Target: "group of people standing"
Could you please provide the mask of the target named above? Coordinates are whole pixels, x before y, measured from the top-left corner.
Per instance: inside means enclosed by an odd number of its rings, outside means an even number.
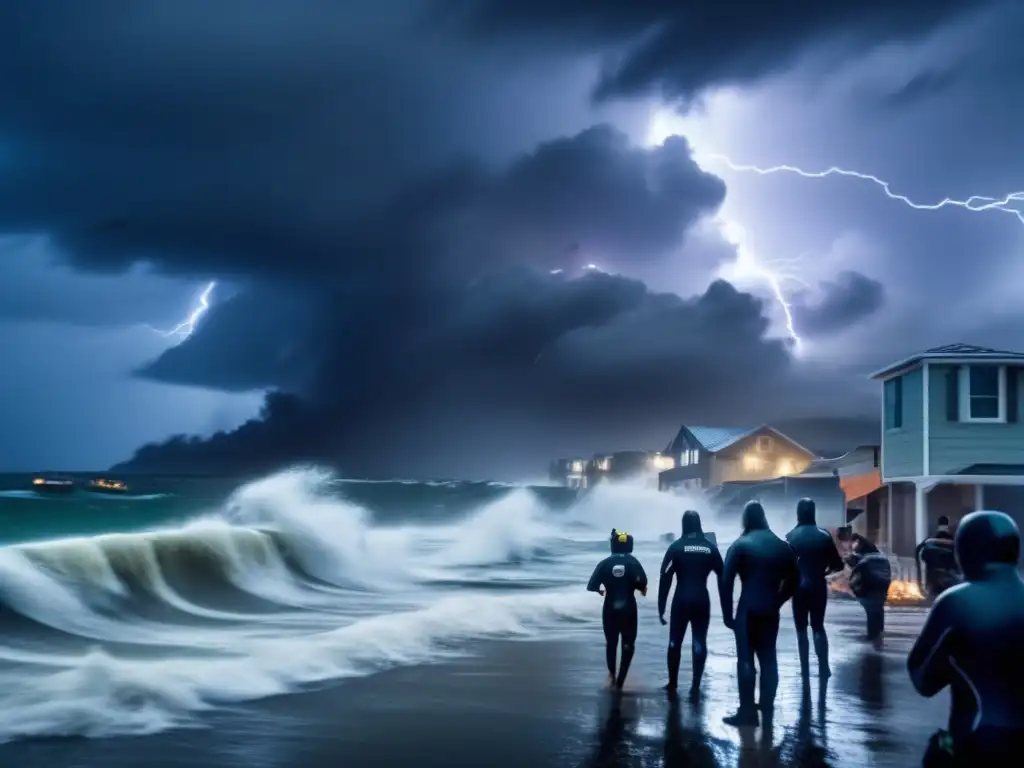
[[[802,499],[797,506],[797,525],[782,539],[770,530],[762,504],[753,500],[743,509],[741,536],[729,547],[724,562],[713,536],[704,534],[698,512],[684,512],[681,537],[668,546],[660,569],[658,610],[661,623],[669,626],[667,694],[676,696],[684,638],[691,631],[692,671],[690,698],[698,699],[706,660],[711,611],[707,580],[716,575],[724,624],[735,633],[740,708],[724,722],[737,726],[754,726],[772,719],[779,678],[776,648],[782,607],[791,600],[802,677],[810,678],[810,650],[813,643],[820,678],[831,676],[828,641],[824,621],[828,599],[828,577],[850,568],[850,588],[867,612],[867,639],[877,640],[884,628],[884,606],[892,575],[888,559],[866,538],[844,529],[838,538],[847,555],[843,558],[832,534],[816,525],[814,500]],[[933,696],[948,686],[953,694],[949,730],[939,732],[930,742],[926,765],[958,765],[965,757],[998,756],[1024,738],[1024,688],[1017,678],[1024,669],[1024,582],[1019,573],[1020,535],[1014,520],[1000,512],[974,512],[962,520],[954,538],[946,519],[940,519],[938,531],[918,547],[915,559],[927,567],[926,591],[935,601],[907,663],[913,685],[924,696]],[[612,530],[610,556],[597,565],[587,589],[605,596],[603,618],[610,687],[622,690],[632,660],[637,633],[636,591],[646,596],[649,582],[641,563],[632,555],[633,539],[629,534]],[[673,580],[677,584],[668,621],[665,616]],[[741,582],[740,598],[734,603],[735,579]],[[616,665],[620,639],[622,644],[621,661]]]

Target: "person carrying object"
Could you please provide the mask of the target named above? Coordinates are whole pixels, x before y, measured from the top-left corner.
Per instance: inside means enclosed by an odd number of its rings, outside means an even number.
[[[915,551],[915,559],[917,582],[923,593],[933,600],[948,588],[957,584],[962,580],[960,571],[954,553],[954,540],[949,528],[949,519],[945,516],[940,516],[935,534],[920,542]],[[924,579],[922,580],[922,562],[925,566]]]

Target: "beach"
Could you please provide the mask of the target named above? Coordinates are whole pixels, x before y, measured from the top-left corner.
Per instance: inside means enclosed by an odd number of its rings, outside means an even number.
[[[828,627],[833,648],[833,676],[824,692],[815,678],[805,698],[799,676],[791,622],[784,620],[780,636],[781,679],[774,727],[736,730],[720,722],[736,705],[734,646],[730,634],[719,622],[712,628],[703,700],[694,706],[683,695],[674,707],[657,688],[664,682],[665,629],[659,625],[650,601],[643,605],[637,656],[624,694],[618,698],[600,689],[604,679],[601,632],[594,626],[581,627],[575,637],[554,641],[480,642],[468,657],[449,662],[401,668],[300,693],[253,702],[200,717],[201,727],[127,738],[23,741],[0,747],[0,764],[22,768],[91,768],[211,766],[260,768],[362,766],[682,766],[905,766],[917,763],[929,734],[945,722],[947,696],[924,701],[910,687],[904,660],[923,617],[919,609],[889,609],[887,633],[881,651],[861,641],[862,615],[857,604],[836,600],[829,607]],[[689,675],[688,654],[684,654],[681,682]]]

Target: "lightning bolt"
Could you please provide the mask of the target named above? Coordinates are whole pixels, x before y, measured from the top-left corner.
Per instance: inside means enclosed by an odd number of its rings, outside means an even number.
[[[718,225],[724,239],[735,247],[737,259],[733,269],[737,273],[752,276],[767,285],[782,312],[787,334],[793,345],[794,352],[800,353],[803,345],[803,341],[796,328],[792,305],[786,297],[783,284],[788,281],[796,282],[805,287],[810,287],[788,268],[792,265],[798,264],[801,259],[776,260],[764,262],[757,257],[752,240],[746,231],[734,221],[719,219]]]
[[[936,202],[925,203],[916,201],[905,195],[893,191],[891,183],[877,176],[836,166],[820,171],[809,171],[799,167],[785,164],[767,167],[736,163],[727,156],[720,154],[709,154],[708,159],[722,163],[734,172],[753,173],[763,176],[778,174],[790,174],[809,179],[824,179],[835,176],[856,179],[869,182],[880,188],[888,198],[899,202],[915,210],[934,211],[946,208],[958,208],[975,213],[986,211],[996,211],[1013,215],[1024,225],[1024,212],[1013,206],[1024,200],[1024,191],[1012,192],[1000,198],[981,195],[975,195],[962,199],[946,197]],[[760,278],[770,289],[783,312],[788,332],[798,351],[801,343],[794,326],[792,309],[781,286],[780,274],[750,255],[743,264],[747,272]],[[722,229],[728,239],[736,245],[740,261],[744,260],[742,233],[736,238],[737,226],[728,224]],[[734,237],[730,237],[729,226],[733,228]]]
[[[934,203],[919,203],[906,196],[892,191],[890,182],[873,175],[834,166],[822,171],[808,171],[796,166],[782,165],[767,167],[735,163],[725,155],[711,154],[707,158],[724,163],[731,171],[753,173],[764,176],[782,173],[794,174],[809,179],[822,179],[834,176],[853,178],[870,182],[881,188],[886,196],[917,210],[934,211],[949,207],[961,208],[972,212],[997,211],[1014,215],[1024,225],[1024,213],[1012,205],[1024,200],[1024,191],[1012,192],[1001,198],[978,195],[973,195],[965,199],[946,198]]]
[[[183,321],[169,330],[161,330],[148,326],[153,330],[166,338],[177,337],[183,341],[189,338],[194,332],[202,318],[210,308],[210,298],[216,286],[216,282],[212,281],[206,285],[198,299],[198,304]]]

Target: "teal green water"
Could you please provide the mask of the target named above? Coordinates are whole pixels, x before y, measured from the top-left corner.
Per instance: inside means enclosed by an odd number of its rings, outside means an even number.
[[[125,498],[76,492],[68,496],[36,494],[31,491],[31,474],[0,474],[0,543],[7,544],[26,541],[86,536],[107,532],[129,532],[177,524],[195,515],[205,508],[216,508],[236,484],[230,481],[180,478],[138,478],[131,483],[131,495]],[[76,479],[87,480],[89,475],[77,475]]]
[[[89,536],[105,533],[124,533],[177,526],[201,516],[221,513],[232,493],[249,479],[214,477],[134,476],[124,478],[129,484],[130,494],[124,497],[100,495],[77,491],[67,496],[38,494],[31,491],[31,474],[1,473],[0,478],[0,544]],[[499,483],[446,481],[415,483],[407,481],[371,482],[337,480],[332,485],[335,494],[370,511],[378,521],[386,522],[447,516],[475,509],[508,493],[510,488]],[[533,492],[552,508],[566,507],[575,496],[565,488],[534,488]],[[70,474],[83,484],[96,474]]]

